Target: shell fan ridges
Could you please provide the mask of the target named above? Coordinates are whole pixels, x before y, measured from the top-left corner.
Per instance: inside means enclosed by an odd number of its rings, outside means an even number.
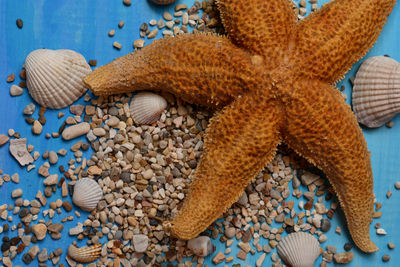
[[[167,102],[162,96],[149,92],[141,92],[135,95],[134,95],[132,100],[130,104],[130,113],[134,121],[139,125],[144,124],[151,124],[157,121],[162,113],[167,107]]]
[[[74,51],[65,49],[56,50],[44,49],[33,50],[26,58],[25,66],[27,77],[27,84],[28,90],[33,99],[42,106],[54,109],[58,109],[66,107],[74,102],[85,93],[87,89],[83,82],[83,78],[91,72],[91,69],[82,55]]]
[[[100,257],[102,248],[101,249],[102,245],[101,243],[98,243],[94,245],[89,247],[82,247],[80,248],[73,245],[70,245],[67,252],[68,256],[75,261],[81,263],[88,263],[92,262],[96,260]]]
[[[354,82],[352,97],[353,110],[357,118],[358,122],[368,127],[373,128],[380,127],[393,118],[396,114],[400,112],[400,63],[393,59],[384,56],[370,57],[362,63],[356,75]]]
[[[285,263],[292,267],[313,267],[315,261],[319,256],[321,252],[320,248],[319,243],[316,238],[312,235],[308,233],[304,232],[296,232],[290,234],[280,241],[277,247],[277,250],[279,255]]]
[[[77,181],[74,187],[74,191],[72,199],[74,204],[78,206],[82,209],[86,211],[91,211],[96,208],[98,203],[103,196],[102,190],[98,183],[92,179],[88,178],[82,178]]]

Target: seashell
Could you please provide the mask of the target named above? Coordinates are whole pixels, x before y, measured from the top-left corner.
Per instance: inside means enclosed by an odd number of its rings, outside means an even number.
[[[67,252],[67,255],[73,260],[80,263],[88,263],[92,262],[96,260],[100,257],[102,248],[101,249],[102,245],[101,243],[98,243],[94,245],[89,247],[84,247],[78,248],[78,247],[74,245],[70,245]]]
[[[380,127],[393,118],[396,114],[400,112],[400,63],[388,57],[382,56],[378,56],[369,58],[362,63],[355,77],[353,88],[352,99],[353,109],[359,123],[371,128]]]
[[[204,257],[214,252],[216,248],[215,247],[211,242],[210,238],[207,236],[199,236],[199,237],[189,240],[187,244],[189,249],[192,250],[195,255]]]
[[[277,247],[278,252],[283,261],[287,264],[292,267],[312,267],[315,261],[321,253],[321,249],[317,240],[314,236],[308,233],[304,232],[296,232],[290,234],[280,241]]]
[[[142,92],[135,95],[132,100],[130,104],[130,113],[135,123],[140,124],[150,124],[158,120],[162,112],[166,109],[167,105],[167,101],[161,96],[150,92]]]
[[[88,178],[82,178],[76,182],[72,199],[74,204],[78,206],[82,209],[86,211],[91,211],[96,208],[98,203],[103,196],[102,190],[98,183],[92,179]]]
[[[34,160],[33,158],[27,150],[27,140],[28,139],[25,138],[21,139],[11,139],[10,141],[9,150],[12,155],[18,162],[21,166],[24,166],[29,164],[33,162]]]
[[[90,73],[91,69],[82,55],[74,51],[65,49],[56,50],[44,49],[33,50],[26,58],[25,65],[27,80],[27,84],[28,90],[33,99],[41,105],[49,108],[56,109],[63,108],[71,104],[86,92],[87,88],[83,82],[83,77]]]
[[[154,2],[156,4],[162,5],[166,5],[174,3],[176,0],[152,0],[152,2]]]

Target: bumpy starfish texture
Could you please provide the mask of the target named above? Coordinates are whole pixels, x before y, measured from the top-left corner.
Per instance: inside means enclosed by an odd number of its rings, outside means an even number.
[[[254,0],[250,2],[242,0],[218,0],[218,7],[229,38],[206,34],[188,34],[156,41],[139,51],[120,58],[111,63],[96,70],[83,80],[97,96],[149,89],[171,92],[189,103],[204,105],[217,110],[206,132],[204,153],[194,174],[192,185],[181,209],[175,218],[167,224],[175,236],[182,239],[194,238],[203,231],[239,198],[244,189],[275,155],[277,145],[282,141],[324,172],[335,190],[345,215],[350,233],[356,245],[365,252],[375,252],[377,248],[370,239],[369,230],[373,212],[373,183],[369,152],[362,133],[350,108],[333,86],[357,60],[361,58],[375,42],[396,0],[336,0],[325,5],[298,24],[289,0]]]

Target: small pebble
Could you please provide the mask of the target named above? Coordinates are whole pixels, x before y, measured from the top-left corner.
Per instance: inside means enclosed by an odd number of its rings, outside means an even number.
[[[353,245],[350,243],[345,243],[344,248],[345,251],[350,251],[352,249]]]
[[[108,33],[109,38],[110,37],[113,37],[115,34],[115,30],[110,30]]]
[[[382,261],[384,262],[388,262],[390,259],[391,258],[390,255],[386,254],[382,256]]]
[[[340,264],[344,264],[348,263],[353,260],[354,256],[355,255],[351,252],[342,252],[344,253],[340,253],[334,254],[334,258],[333,256],[335,262]]]
[[[32,232],[38,240],[42,240],[46,237],[47,231],[47,226],[45,224],[41,223],[37,224],[36,224],[31,227]]]
[[[395,248],[395,244],[391,242],[390,241],[387,245],[389,249],[394,249]]]
[[[32,115],[35,111],[36,106],[32,103],[31,103],[26,106],[25,107],[23,110],[23,114],[26,115]]]
[[[113,45],[114,47],[119,50],[122,48],[122,44],[121,44],[116,41],[113,43]]]
[[[90,66],[95,67],[93,66],[97,66],[97,60],[89,60],[88,62]]]
[[[19,96],[23,94],[23,90],[20,86],[16,85],[12,85],[10,88],[10,95],[13,96]]]
[[[23,27],[23,23],[22,19],[17,18],[19,19],[16,20],[16,24],[19,29],[22,29]]]
[[[38,135],[40,135],[43,129],[43,127],[41,123],[37,120],[35,120],[33,124],[32,129],[33,134]]]
[[[130,6],[132,4],[131,0],[123,0],[123,4],[126,6]]]
[[[400,190],[400,181],[395,182],[395,185],[394,186],[396,190]]]
[[[331,227],[331,223],[329,219],[323,218],[321,221],[321,228],[320,226],[321,231],[326,232],[328,232],[329,231]]]
[[[119,28],[123,28],[124,24],[124,21],[120,21],[118,24],[118,26]]]
[[[8,83],[14,82],[15,78],[15,74],[13,73],[9,75],[8,74],[6,81]]]

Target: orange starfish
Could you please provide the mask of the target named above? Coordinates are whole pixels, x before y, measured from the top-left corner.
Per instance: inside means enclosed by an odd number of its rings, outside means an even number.
[[[193,182],[181,210],[169,225],[174,235],[182,239],[192,239],[203,231],[239,198],[244,189],[275,155],[277,145],[282,141],[324,172],[335,190],[345,214],[351,235],[356,245],[365,252],[373,252],[378,249],[370,239],[369,231],[373,210],[373,183],[370,157],[363,135],[351,110],[333,86],[357,60],[363,56],[376,40],[396,0],[337,0],[325,5],[317,12],[298,23],[289,0],[251,0],[218,0],[218,7],[229,38],[207,34],[188,34],[156,41],[140,51],[122,57],[96,70],[85,78],[85,82],[96,95],[103,95],[151,89],[171,92],[188,102],[218,109],[206,132],[205,149],[194,176]]]

